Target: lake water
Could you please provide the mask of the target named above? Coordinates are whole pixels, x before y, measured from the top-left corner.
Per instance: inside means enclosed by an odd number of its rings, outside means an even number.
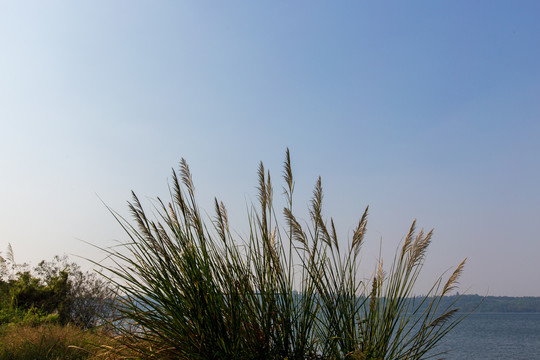
[[[442,358],[455,360],[460,359],[490,360],[497,359],[514,360],[521,359],[525,360],[540,359],[540,313],[473,313],[448,334],[443,343],[437,350],[451,350]]]

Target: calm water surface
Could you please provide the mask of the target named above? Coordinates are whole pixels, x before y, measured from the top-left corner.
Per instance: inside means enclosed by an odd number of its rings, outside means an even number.
[[[451,350],[442,358],[455,360],[460,359],[503,359],[507,360],[514,359],[540,359],[540,313],[476,313],[469,316],[448,335],[438,350]]]

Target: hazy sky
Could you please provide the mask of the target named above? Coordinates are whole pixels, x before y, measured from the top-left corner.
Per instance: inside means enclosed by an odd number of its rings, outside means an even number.
[[[246,205],[256,199],[257,164],[261,159],[273,174],[277,197],[281,186],[281,167],[286,147],[290,147],[295,173],[299,216],[303,218],[317,176],[322,175],[326,201],[325,214],[334,217],[345,245],[365,207],[370,204],[370,220],[362,257],[368,277],[381,247],[387,266],[414,217],[421,227],[436,229],[419,292],[439,275],[468,257],[460,291],[494,295],[540,295],[540,1],[435,1],[391,2],[191,1],[19,1],[0,1],[0,249],[3,255],[11,242],[17,261],[37,262],[64,253],[99,259],[100,253],[80,240],[106,247],[126,238],[99,198],[124,215],[132,188],[144,199],[166,195],[170,171],[184,156],[191,166],[200,204],[211,217],[213,195],[227,203],[233,229],[245,234]]]

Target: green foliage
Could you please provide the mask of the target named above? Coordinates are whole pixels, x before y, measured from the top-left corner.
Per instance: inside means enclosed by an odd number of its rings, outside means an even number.
[[[8,307],[0,309],[0,324],[24,324],[34,326],[51,323],[60,323],[59,317],[58,313],[48,313],[42,310],[32,307],[26,310],[21,308]]]
[[[28,265],[15,263],[12,249],[9,245],[7,259],[0,258],[0,360],[33,359],[106,359],[123,358],[108,356],[113,340],[105,334],[98,334],[82,330],[96,327],[104,316],[111,316],[110,291],[105,282],[93,274],[82,272],[77,264],[68,262],[66,257],[56,257],[51,261],[43,261],[30,271]]]
[[[9,282],[9,295],[11,299],[11,307],[24,310],[39,309],[39,312],[48,314],[57,313],[59,321],[63,324],[67,323],[70,311],[69,306],[68,291],[69,293],[68,273],[63,271],[56,276],[50,277],[45,284],[38,278],[34,277],[28,272],[19,273],[17,279]]]
[[[463,268],[463,262],[445,283],[440,278],[425,298],[410,301],[433,232],[416,231],[413,224],[389,271],[385,272],[381,265],[372,281],[365,283],[358,277],[359,255],[367,224],[367,208],[363,214],[348,245],[344,247],[338,239],[333,220],[328,223],[322,216],[322,183],[320,177],[315,187],[310,208],[311,225],[304,228],[293,213],[293,197],[294,185],[288,150],[284,170],[286,206],[283,210],[285,224],[279,224],[273,206],[273,189],[270,177],[261,163],[259,170],[259,206],[249,211],[250,234],[248,239],[240,240],[231,236],[225,206],[216,200],[216,215],[210,225],[203,221],[196,203],[190,171],[185,161],[181,162],[180,179],[173,170],[170,203],[165,203],[157,198],[156,219],[149,218],[135,194],[129,206],[135,225],[113,212],[130,237],[130,241],[112,249],[104,249],[117,265],[109,268],[111,280],[116,284],[122,304],[120,311],[124,318],[115,328],[132,344],[139,342],[153,345],[142,348],[134,347],[142,358],[189,359],[421,359],[436,346],[437,342],[461,320],[452,304],[446,307],[439,306],[442,298],[452,291]]]
[[[56,257],[51,261],[41,261],[31,272],[26,264],[21,265],[14,263],[13,250],[9,246],[7,259],[0,258],[2,265],[2,271],[0,279],[0,324],[11,323],[39,324],[46,323],[58,323],[64,325],[68,323],[72,323],[83,328],[90,328],[99,324],[102,317],[110,316],[112,312],[110,290],[103,280],[99,279],[96,274],[82,272],[77,264],[68,262],[66,257]]]
[[[57,315],[48,319],[50,320],[55,319],[61,323],[66,324],[69,318],[69,300],[67,295],[69,291],[69,285],[67,280],[68,274],[63,272],[57,276],[51,277],[48,283],[43,282],[26,271],[27,272],[18,273],[16,278],[2,283],[2,290],[0,294],[2,306],[2,322],[30,321],[41,322],[41,319],[47,318],[48,313]]]

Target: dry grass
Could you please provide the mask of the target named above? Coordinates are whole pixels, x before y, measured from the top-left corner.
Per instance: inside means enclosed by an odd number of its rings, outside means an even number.
[[[48,324],[48,325],[33,326],[21,324],[10,324],[0,328],[0,360],[24,360],[28,359],[73,360],[77,359],[106,360],[134,359],[133,352],[124,346],[119,345],[116,339],[104,332],[83,330],[75,326],[70,325],[64,326]]]

